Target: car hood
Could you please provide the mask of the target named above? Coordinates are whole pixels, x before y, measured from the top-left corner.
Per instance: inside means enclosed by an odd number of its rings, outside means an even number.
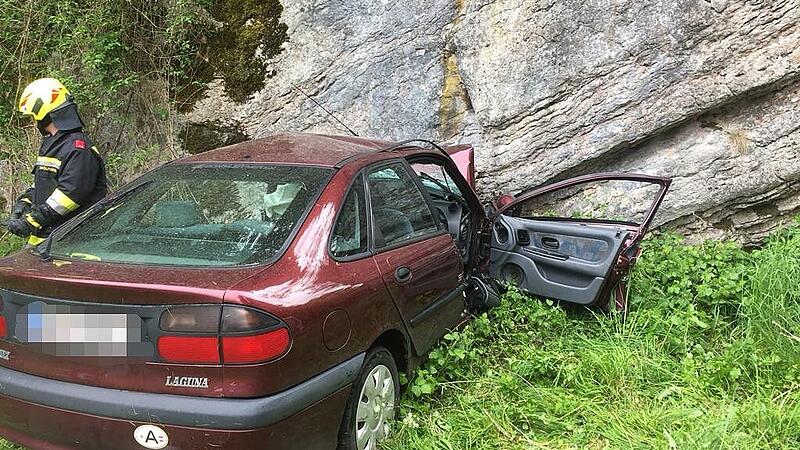
[[[124,264],[57,259],[45,260],[27,251],[22,251],[0,260],[0,288],[7,289],[27,294],[86,302],[110,304],[137,304],[141,305],[222,302],[226,290],[237,283],[264,270],[266,265],[231,268],[190,268]]]

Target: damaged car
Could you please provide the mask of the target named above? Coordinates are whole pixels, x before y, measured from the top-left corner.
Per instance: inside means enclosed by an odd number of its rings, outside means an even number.
[[[58,228],[43,245],[0,259],[0,437],[33,448],[159,449],[164,448],[374,449],[390,431],[400,393],[400,373],[410,374],[444,333],[499,302],[498,286],[508,283],[532,294],[578,305],[625,308],[624,279],[640,253],[639,246],[671,182],[668,178],[618,173],[589,175],[559,182],[484,206],[476,194],[473,149],[467,145],[443,148],[426,141],[387,142],[355,137],[283,134],[230,146],[169,163],[146,174]],[[585,186],[623,183],[610,197]],[[589,203],[594,214],[575,214],[568,209]]]

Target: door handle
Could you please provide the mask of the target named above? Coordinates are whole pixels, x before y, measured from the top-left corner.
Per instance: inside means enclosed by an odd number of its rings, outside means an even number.
[[[410,268],[403,266],[396,269],[395,274],[395,278],[398,282],[402,283],[406,282],[411,279],[412,272]]]
[[[557,238],[549,237],[545,236],[544,238],[543,236],[541,241],[543,246],[552,249],[557,249],[560,247],[560,243]]]

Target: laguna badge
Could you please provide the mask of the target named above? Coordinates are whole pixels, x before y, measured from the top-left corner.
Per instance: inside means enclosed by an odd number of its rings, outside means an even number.
[[[10,359],[10,355],[11,353],[9,351],[0,349],[0,359],[8,361]]]
[[[165,385],[171,387],[196,388],[208,388],[208,377],[197,377],[175,376],[167,376]]]

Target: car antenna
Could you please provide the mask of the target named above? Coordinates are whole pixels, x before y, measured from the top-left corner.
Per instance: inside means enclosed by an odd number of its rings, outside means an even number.
[[[307,94],[298,86],[293,83],[291,83],[293,87],[310,100],[317,106],[320,108],[342,126],[355,137],[359,137],[359,135],[353,131],[353,130],[340,120],[336,116]]]

